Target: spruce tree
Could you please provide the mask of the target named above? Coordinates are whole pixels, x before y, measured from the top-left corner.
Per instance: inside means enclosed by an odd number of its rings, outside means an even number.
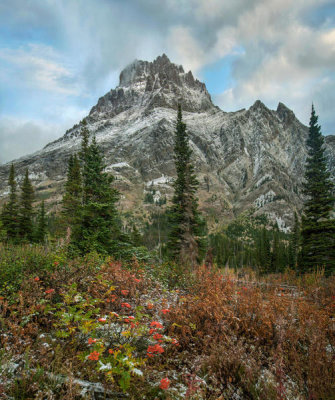
[[[29,178],[28,168],[26,169],[25,176],[21,188],[20,206],[19,213],[19,233],[22,240],[27,241],[33,241],[33,210],[34,190]]]
[[[63,207],[62,214],[63,214],[66,226],[72,227],[78,223],[80,216],[80,211],[82,204],[82,184],[81,169],[80,162],[77,155],[71,155],[68,162],[67,180],[65,186],[65,193],[63,197],[62,203]]]
[[[304,205],[301,230],[301,256],[299,268],[303,272],[310,271],[316,268],[317,266],[324,267],[327,275],[335,271],[335,221],[331,217],[334,201],[333,193],[334,187],[330,179],[330,174],[327,169],[324,147],[324,140],[321,132],[321,128],[318,124],[318,118],[315,113],[313,105],[312,109],[309,127],[309,135],[307,140],[308,152],[305,175],[304,192],[307,198]]]
[[[44,243],[45,241],[46,236],[47,232],[47,222],[45,210],[45,206],[44,199],[41,203],[41,205],[37,220],[36,230],[35,235],[35,241],[39,243]]]
[[[259,235],[259,243],[257,247],[258,249],[258,258],[260,266],[260,271],[262,274],[270,272],[271,260],[271,248],[270,243],[269,234],[266,228],[264,227],[263,227]]]
[[[294,224],[292,232],[290,236],[289,247],[289,264],[290,268],[295,269],[296,269],[298,260],[299,249],[300,237],[300,224],[297,213],[295,211],[294,216]]]
[[[120,225],[121,226],[116,207],[116,203],[119,197],[117,190],[111,187],[114,177],[107,174],[104,170],[105,166],[103,161],[103,157],[94,137],[91,144],[88,145],[87,138],[88,138],[86,130],[84,130],[81,153],[82,169],[83,191],[83,203],[80,214],[80,220],[73,233],[73,242],[82,253],[93,251],[114,255],[120,254],[122,237]]]
[[[281,268],[280,261],[281,255],[279,239],[279,234],[278,229],[275,228],[273,232],[273,238],[271,254],[270,268],[270,272],[274,273],[278,273],[279,272]]]
[[[14,166],[12,163],[10,170],[9,176],[8,183],[10,189],[9,200],[3,207],[1,218],[6,232],[7,239],[11,241],[15,241],[18,239],[19,231],[19,208],[17,194],[17,184],[15,180],[15,171]]]
[[[204,239],[204,224],[198,211],[198,205],[196,195],[198,184],[191,159],[192,151],[189,145],[189,138],[186,129],[186,125],[182,120],[182,114],[181,107],[179,104],[178,108],[174,150],[175,152],[175,164],[177,177],[174,183],[174,195],[172,201],[172,205],[169,211],[170,218],[169,219],[171,228],[168,240],[167,247],[168,252],[174,260],[182,264],[194,266],[203,257],[205,244]]]

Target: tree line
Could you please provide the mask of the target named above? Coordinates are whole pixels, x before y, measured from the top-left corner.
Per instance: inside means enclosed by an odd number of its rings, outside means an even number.
[[[36,214],[33,208],[34,196],[34,190],[29,177],[28,169],[26,169],[24,178],[20,188],[20,194],[17,190],[17,184],[15,178],[15,172],[14,165],[11,164],[8,182],[9,188],[9,199],[4,205],[2,209],[0,221],[1,223],[0,230],[1,232],[0,237],[15,244],[32,242],[39,243],[43,243],[47,233],[47,223],[44,200],[41,202],[39,211]]]
[[[64,230],[68,228],[70,235],[69,251],[75,254],[84,254],[94,251],[120,258],[126,255],[130,256],[143,244],[152,249],[158,245],[161,255],[182,265],[194,265],[202,261],[207,253],[207,259],[219,266],[229,265],[233,267],[250,266],[256,267],[260,273],[282,272],[288,266],[301,272],[307,272],[318,266],[324,266],[327,275],[335,271],[335,221],[332,214],[334,202],[334,187],[327,169],[324,148],[324,141],[315,111],[312,107],[307,144],[308,151],[304,187],[304,192],[306,199],[301,218],[295,213],[293,230],[289,235],[279,231],[277,226],[270,226],[265,216],[253,218],[251,213],[232,222],[223,231],[208,236],[205,221],[198,209],[198,200],[196,195],[198,184],[193,164],[191,160],[192,156],[186,124],[182,121],[182,111],[179,105],[177,114],[174,149],[176,178],[173,184],[174,194],[170,205],[165,212],[154,215],[151,223],[147,223],[141,235],[136,226],[129,233],[122,229],[122,221],[117,208],[119,193],[113,186],[114,177],[106,173],[103,156],[94,135],[91,140],[85,119],[82,124],[81,135],[82,141],[79,153],[71,155],[68,161],[67,176],[59,221]],[[35,214],[33,209],[34,193],[27,169],[18,196],[14,168],[12,164],[9,176],[9,199],[2,209],[0,230],[4,239],[13,243],[32,242],[44,243],[47,232],[47,223],[44,200],[41,202],[39,211]]]

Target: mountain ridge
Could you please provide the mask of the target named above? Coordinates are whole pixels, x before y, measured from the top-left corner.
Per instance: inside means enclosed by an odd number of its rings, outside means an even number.
[[[152,62],[137,60],[127,66],[120,74],[119,85],[101,97],[85,119],[90,133],[95,135],[105,155],[107,169],[117,177],[116,184],[122,194],[121,209],[131,211],[136,215],[145,214],[150,206],[143,204],[145,193],[154,189],[159,196],[171,197],[172,191],[171,183],[175,175],[173,155],[174,129],[178,102],[182,104],[184,120],[188,128],[195,167],[200,183],[199,193],[200,205],[214,227],[252,207],[255,214],[265,213],[284,230],[291,224],[293,212],[301,208],[303,199],[301,191],[307,149],[305,143],[309,129],[297,119],[293,111],[279,101],[277,110],[270,110],[259,99],[248,109],[226,112],[214,105],[205,84],[194,78],[191,71],[185,73],[183,67],[173,64],[164,53]],[[82,120],[66,132],[61,138],[47,145],[39,151],[15,161],[20,181],[24,168],[28,167],[39,196],[49,197],[49,205],[57,210],[60,206],[61,193],[65,178],[67,161],[70,154],[79,149]],[[329,168],[335,177],[335,137],[327,136],[325,140]],[[5,197],[9,162],[0,167],[0,196]]]

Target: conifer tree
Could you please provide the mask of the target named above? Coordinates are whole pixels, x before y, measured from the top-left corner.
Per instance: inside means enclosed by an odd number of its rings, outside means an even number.
[[[290,268],[295,269],[296,269],[298,260],[299,249],[300,237],[300,224],[297,213],[295,211],[294,216],[294,224],[292,232],[290,236],[289,247],[289,264]]]
[[[0,220],[0,242],[4,241],[6,238],[6,231],[3,225],[3,223],[1,219]]]
[[[318,266],[323,266],[327,275],[335,271],[335,221],[331,217],[334,201],[333,193],[334,187],[330,179],[330,174],[327,170],[326,159],[324,149],[324,140],[321,132],[321,128],[318,124],[318,118],[315,113],[313,105],[312,109],[309,127],[309,135],[307,140],[308,154],[306,165],[304,192],[307,198],[304,205],[301,230],[301,256],[299,268],[303,272],[309,271],[314,269]]]
[[[198,184],[191,159],[192,152],[189,143],[189,138],[186,129],[186,125],[182,120],[182,114],[181,107],[179,104],[178,109],[175,140],[175,164],[177,175],[174,185],[174,194],[170,211],[170,222],[171,228],[167,245],[168,252],[174,260],[183,264],[194,266],[203,257],[205,244],[204,237],[204,223],[201,218],[198,209],[196,194]]]
[[[277,273],[281,270],[280,255],[279,235],[278,229],[275,229],[273,233],[273,239],[271,255],[270,270],[273,273]]]
[[[77,224],[80,217],[80,211],[82,204],[82,182],[80,162],[77,155],[71,155],[68,162],[67,180],[65,186],[65,193],[63,197],[63,208],[62,213],[65,219],[66,225],[72,227]]]
[[[18,237],[19,233],[19,208],[17,194],[17,184],[15,180],[15,171],[14,166],[12,163],[10,170],[9,176],[8,183],[10,190],[9,200],[3,207],[1,218],[6,232],[7,239],[12,241],[16,241]]]
[[[32,241],[33,237],[33,210],[34,190],[29,178],[28,168],[26,169],[25,176],[21,188],[20,206],[19,213],[19,231],[21,239],[29,241]]]
[[[46,236],[47,232],[47,222],[45,210],[45,206],[44,199],[41,203],[41,205],[37,220],[36,230],[35,235],[35,241],[39,243],[44,243],[45,241]]]
[[[120,250],[120,242],[122,241],[121,226],[116,207],[116,203],[119,197],[118,192],[111,185],[115,178],[107,174],[104,170],[105,166],[103,161],[103,157],[94,137],[91,144],[88,145],[88,135],[86,129],[84,128],[81,153],[83,189],[83,203],[80,214],[80,221],[73,233],[73,242],[83,254],[94,250],[101,253],[116,255]]]

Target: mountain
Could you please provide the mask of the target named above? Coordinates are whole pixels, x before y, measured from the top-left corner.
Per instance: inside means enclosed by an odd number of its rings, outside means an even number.
[[[122,195],[119,208],[136,216],[145,215],[148,207],[143,202],[146,193],[152,192],[156,200],[165,195],[170,199],[172,192],[171,183],[175,175],[173,154],[174,132],[177,104],[182,103],[183,117],[190,134],[190,142],[194,155],[194,162],[200,183],[199,196],[201,208],[208,216],[209,224],[213,227],[252,207],[255,214],[266,214],[285,231],[291,225],[293,212],[301,208],[303,198],[301,194],[304,166],[307,153],[305,142],[309,131],[284,104],[279,103],[276,110],[270,110],[258,99],[250,108],[228,113],[214,105],[204,83],[199,82],[190,71],[186,73],[182,67],[171,63],[165,54],[151,62],[136,60],[121,72],[119,86],[101,97],[85,119],[90,133],[95,135],[104,153],[108,171],[112,172],[117,178],[116,184]],[[70,154],[79,150],[81,122],[66,132],[64,136],[48,145],[43,149],[33,154],[14,161],[19,181],[23,177],[24,169],[28,167],[39,198],[48,198],[49,207],[59,208],[66,174],[67,160]],[[327,136],[325,140],[329,167],[335,180],[335,136]],[[0,166],[0,194],[3,200],[8,192],[7,181],[10,163]]]

